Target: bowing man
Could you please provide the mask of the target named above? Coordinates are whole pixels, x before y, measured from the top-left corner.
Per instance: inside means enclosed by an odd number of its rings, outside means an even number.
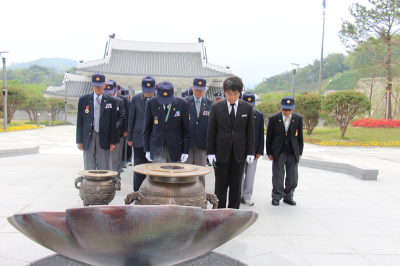
[[[84,170],[110,170],[110,153],[115,149],[116,127],[116,100],[113,98],[103,93],[105,87],[106,87],[105,77],[101,72],[97,72],[92,75],[92,80],[91,84],[93,88],[94,92],[80,97],[78,104],[77,124],[76,135],[76,142],[79,150],[83,150],[84,164]]]
[[[255,153],[253,106],[250,104],[239,99],[243,86],[242,80],[236,76],[232,76],[224,80],[223,87],[226,99],[212,104],[211,107],[208,127],[207,144],[207,153],[210,164],[215,163],[214,171],[215,173],[215,193],[219,200],[218,208],[226,208],[227,192],[229,187],[229,201],[228,208],[232,208],[239,209],[240,205],[242,178],[246,161],[249,163],[253,162]]]
[[[158,162],[179,162],[183,163],[187,160],[188,156],[190,140],[189,121],[188,105],[186,101],[180,98],[174,97],[174,87],[169,81],[164,81],[157,85],[157,96],[149,100],[146,107],[145,116],[143,138],[144,136],[144,149],[147,160]]]
[[[206,79],[202,77],[196,77],[193,82],[193,96],[189,96],[184,99],[188,102],[189,108],[190,138],[191,136],[189,151],[189,156],[186,162],[188,164],[192,164],[201,166],[205,167],[207,159],[206,150],[207,134],[207,130],[210,111],[211,105],[213,101],[203,96],[206,89]],[[199,177],[199,178],[205,188],[205,175]]]

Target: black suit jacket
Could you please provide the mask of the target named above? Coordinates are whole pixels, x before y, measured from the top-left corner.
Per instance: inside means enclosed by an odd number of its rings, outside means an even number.
[[[258,154],[263,155],[264,153],[264,124],[263,113],[259,111],[254,109],[254,122],[255,142],[255,154]]]
[[[207,134],[207,130],[210,111],[211,105],[213,101],[203,96],[201,102],[200,110],[199,114],[199,118],[197,118],[196,104],[193,96],[190,96],[183,98],[188,102],[189,110],[190,136],[191,136],[190,145],[190,150],[196,145],[198,149],[202,150],[206,150]]]
[[[101,103],[100,112],[100,127],[99,132],[100,146],[102,149],[109,150],[110,148],[110,144],[115,144],[116,132],[117,103],[114,97],[103,94]],[[83,143],[83,149],[87,150],[89,146],[91,131],[93,127],[94,112],[93,93],[89,93],[91,94],[84,95],[79,98],[78,107],[77,122],[76,139],[76,143]],[[88,106],[89,113],[86,113],[85,111]],[[106,108],[107,105],[111,104],[111,108]]]
[[[128,141],[132,141],[132,146],[136,148],[143,148],[143,133],[145,114],[145,110],[146,106],[144,101],[145,97],[143,93],[135,95],[132,99],[129,113],[128,134]]]
[[[188,154],[190,141],[189,121],[188,104],[185,100],[175,97],[170,107],[171,109],[169,116],[167,125],[166,126],[164,115],[164,109],[162,104],[159,104],[156,97],[148,100],[146,108],[143,134],[144,144],[143,142],[145,152],[150,151],[151,158],[154,160],[159,154],[166,140],[170,157],[172,161],[180,161],[181,154]],[[155,122],[157,116],[157,123]]]
[[[207,143],[207,154],[216,154],[216,162],[226,163],[230,155],[233,146],[235,156],[237,162],[241,163],[245,162],[247,155],[255,155],[254,126],[254,119],[253,106],[246,102],[239,100],[234,124],[232,127],[229,115],[227,100],[222,100],[222,101],[214,103],[211,106],[208,128]]]
[[[123,131],[121,132],[128,132],[129,114],[129,110],[130,106],[129,101],[127,98],[127,97],[120,95],[117,94],[116,97],[123,100],[124,106],[124,112],[125,114],[123,122]]]
[[[278,157],[285,135],[285,129],[284,122],[282,118],[282,111],[269,117],[267,130],[266,147],[267,155],[273,155],[274,160]],[[303,117],[300,115],[293,112],[290,125],[291,129],[291,138],[296,160],[298,163],[299,159],[299,155],[302,155],[304,145],[303,138]],[[295,135],[297,131],[297,136]]]
[[[124,126],[125,116],[125,111],[124,104],[123,100],[118,97],[115,98],[118,108],[117,107],[116,130],[116,139],[115,143],[120,143],[120,139],[123,135]]]

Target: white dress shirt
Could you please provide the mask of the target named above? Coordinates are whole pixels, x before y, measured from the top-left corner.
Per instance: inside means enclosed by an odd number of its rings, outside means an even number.
[[[287,131],[290,125],[292,115],[291,114],[285,122],[285,119],[286,117],[282,114],[283,119],[285,126],[285,128]]]
[[[234,107],[235,115],[236,117],[238,105],[239,98],[235,103]],[[229,102],[228,100],[227,102],[229,115],[231,113],[232,107],[230,103]]]

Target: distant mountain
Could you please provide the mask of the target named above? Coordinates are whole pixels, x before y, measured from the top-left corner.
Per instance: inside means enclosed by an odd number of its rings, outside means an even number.
[[[24,68],[29,68],[30,65],[37,65],[46,67],[50,68],[54,67],[58,72],[64,72],[64,71],[69,69],[72,67],[76,67],[78,62],[74,60],[70,59],[58,58],[42,58],[40,59],[28,62],[16,63],[12,63],[6,67],[9,69]]]

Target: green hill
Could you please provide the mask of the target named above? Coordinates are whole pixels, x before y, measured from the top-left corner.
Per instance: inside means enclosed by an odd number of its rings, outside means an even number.
[[[28,62],[16,63],[12,63],[6,67],[9,69],[25,68],[29,68],[32,65],[36,65],[49,68],[49,69],[54,68],[57,72],[62,73],[64,73],[66,69],[67,70],[73,67],[76,67],[78,62],[74,60],[70,59],[58,58],[41,58],[36,60]]]

